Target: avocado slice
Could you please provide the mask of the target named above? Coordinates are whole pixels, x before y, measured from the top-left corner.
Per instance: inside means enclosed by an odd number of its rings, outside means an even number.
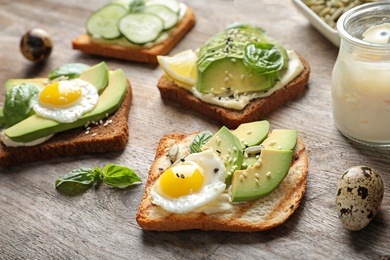
[[[298,131],[296,130],[282,129],[274,129],[263,142],[262,145],[265,148],[269,149],[286,150],[291,150],[295,147],[298,136]]]
[[[34,115],[24,120],[5,130],[4,134],[9,137],[12,141],[25,143],[53,134],[63,131],[83,126],[87,123],[93,121],[98,121],[106,118],[106,114],[110,114],[116,111],[121,104],[125,95],[127,88],[127,79],[122,69],[116,69],[118,70],[108,72],[108,84],[100,96],[96,107],[91,111],[85,114],[77,121],[70,123],[61,123],[53,120],[47,119]],[[95,78],[91,74],[89,79]],[[102,75],[96,75],[97,79]],[[105,84],[99,84],[102,86]]]
[[[263,149],[260,156],[261,163],[259,166],[255,166],[245,170],[239,170],[234,172],[232,180],[232,185],[231,196],[232,202],[237,202],[248,201],[260,198],[270,193],[280,184],[287,174],[291,165],[293,150],[283,150]]]
[[[261,28],[240,24],[231,27],[216,35],[211,38],[200,48],[198,57],[197,68],[197,76],[196,89],[200,92],[205,94],[210,93],[218,95],[230,95],[251,92],[256,92],[265,91],[272,87],[278,79],[280,75],[288,65],[288,58],[286,50],[274,39],[265,34]],[[275,46],[279,56],[283,58],[283,66],[276,71],[262,73],[258,73],[255,65],[250,65],[246,55],[248,52],[247,46],[252,43],[270,44],[270,46]],[[259,54],[251,52],[251,59],[261,59]],[[264,63],[266,67],[271,65],[273,57]]]
[[[293,150],[296,144],[298,136],[298,130],[280,129],[274,129],[261,144],[262,148],[260,154],[259,159],[255,161],[252,156],[244,159],[243,163],[247,164],[252,166],[245,169],[245,164],[242,170],[235,171],[232,178],[232,187],[231,194],[233,203],[234,202],[248,201],[260,198],[269,194],[280,184],[287,174],[291,165],[292,161]]]
[[[212,148],[215,153],[219,156],[224,163],[226,168],[227,173],[225,177],[225,182],[227,186],[230,186],[231,180],[231,176],[234,171],[241,168],[243,157],[240,140],[226,127],[224,126],[220,128],[220,129],[208,142],[203,145],[202,149],[204,150]]]
[[[260,144],[267,136],[269,132],[270,125],[268,121],[264,120],[260,121],[257,121],[248,123],[244,123],[238,126],[233,132],[238,138],[240,141],[242,145],[243,149],[250,146],[254,146]]]
[[[46,78],[31,78],[27,79],[8,79],[5,83],[5,89],[7,93],[12,87],[25,83],[32,83],[39,87],[39,88],[43,88],[48,82],[48,79]]]
[[[104,89],[107,85],[109,81],[109,69],[104,61],[86,69],[81,73],[79,78],[83,80],[88,82],[94,86],[95,86],[99,93],[100,94]]]

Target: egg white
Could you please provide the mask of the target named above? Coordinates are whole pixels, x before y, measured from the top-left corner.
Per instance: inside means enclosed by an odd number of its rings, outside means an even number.
[[[202,187],[198,192],[176,198],[167,198],[167,196],[163,196],[158,193],[161,189],[159,186],[159,180],[157,180],[151,190],[152,203],[158,205],[168,212],[182,214],[190,212],[209,203],[214,200],[223,193],[226,187],[225,180],[226,169],[223,162],[220,159],[211,149],[198,153],[189,154],[185,159],[186,162],[191,161],[196,163],[203,169],[204,175],[204,181]],[[217,172],[213,171],[218,168]]]
[[[73,79],[71,80],[63,80],[59,81],[60,87],[62,83],[63,84],[69,84],[72,86],[80,87],[82,92],[81,97],[73,104],[67,107],[56,107],[47,105],[40,102],[35,103],[33,107],[36,114],[42,117],[54,120],[59,122],[66,123],[70,123],[75,121],[81,117],[81,116],[90,111],[95,107],[98,102],[99,97],[97,89],[93,85],[86,81],[79,79]]]

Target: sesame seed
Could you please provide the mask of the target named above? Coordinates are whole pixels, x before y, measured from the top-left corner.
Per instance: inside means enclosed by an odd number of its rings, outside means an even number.
[[[232,62],[236,62],[236,59],[234,58],[231,59]]]
[[[239,178],[240,181],[242,182],[244,178],[243,175],[240,175]]]
[[[242,81],[245,77],[244,73],[243,75],[242,73],[240,77],[241,79]]]
[[[253,131],[249,130],[248,129],[247,134],[251,134],[252,132]]]
[[[93,133],[92,136],[93,137],[97,135],[97,133]]]
[[[276,141],[274,140],[270,140],[272,141],[269,141],[268,145],[272,146],[276,144]]]
[[[231,74],[229,74],[229,78],[233,78],[233,75]]]
[[[271,175],[271,172],[267,172],[266,175],[268,177],[272,176]]]
[[[229,81],[229,77],[225,77],[224,81],[226,82]]]
[[[91,132],[88,131],[86,131],[85,134],[87,135]]]
[[[242,174],[244,177],[247,177],[247,172],[244,171]]]
[[[255,179],[259,179],[259,174],[257,173],[255,173]]]
[[[278,150],[281,150],[283,148],[280,146],[278,146]]]
[[[258,168],[262,165],[258,162],[256,162],[254,166],[257,168]]]

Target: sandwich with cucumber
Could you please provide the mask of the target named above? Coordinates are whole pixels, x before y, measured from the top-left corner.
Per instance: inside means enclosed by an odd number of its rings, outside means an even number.
[[[17,79],[6,80],[4,104],[0,109],[0,167],[8,167],[60,157],[78,156],[90,153],[103,153],[123,150],[128,141],[129,133],[127,120],[132,98],[131,86],[122,69],[110,70],[104,61],[92,66],[79,63],[66,64],[52,71],[47,77],[41,78]]]
[[[72,41],[73,48],[84,52],[90,54],[121,59],[140,62],[157,63],[157,55],[166,55],[185,35],[196,23],[195,13],[192,8],[176,0],[113,0],[91,14],[86,21],[86,33],[80,35]]]
[[[293,50],[286,49],[283,45],[267,34],[262,28],[240,23],[236,23],[210,38],[203,46],[195,50],[187,50],[171,56],[158,56],[158,61],[164,73],[157,84],[162,100],[167,100],[184,108],[194,111],[208,119],[229,127],[234,128],[243,123],[263,119],[270,113],[274,111],[285,103],[298,97],[304,90],[308,83],[310,72],[310,67],[307,61]]]
[[[145,230],[166,231],[174,231],[195,229],[228,231],[235,232],[254,232],[267,230],[282,224],[293,215],[305,193],[308,170],[308,158],[303,141],[299,138],[297,129],[271,129],[268,121],[262,120],[239,125],[236,129],[229,129],[223,125],[216,133],[205,131],[189,134],[168,134],[162,137],[158,145],[154,162],[151,166],[143,195],[136,218],[139,225]]]

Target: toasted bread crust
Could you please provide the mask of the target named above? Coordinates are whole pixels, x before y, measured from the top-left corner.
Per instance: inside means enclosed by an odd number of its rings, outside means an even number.
[[[72,41],[73,49],[77,49],[90,54],[127,60],[140,62],[157,63],[157,55],[166,55],[184,36],[195,24],[196,22],[195,14],[192,8],[187,6],[187,11],[184,17],[174,29],[171,36],[163,42],[151,48],[145,48],[137,46],[128,46],[110,45],[101,43],[93,42],[91,38],[88,34],[83,34],[79,36]]]
[[[275,92],[267,98],[258,98],[253,100],[242,110],[236,110],[222,107],[204,102],[197,98],[185,89],[177,86],[174,81],[170,79],[165,75],[160,78],[157,84],[162,99],[172,101],[184,108],[190,109],[205,117],[210,120],[215,121],[229,128],[237,128],[240,124],[263,119],[270,113],[287,102],[297,97],[301,94],[308,83],[310,72],[310,67],[308,62],[300,55],[300,59],[305,69],[285,87]]]
[[[132,99],[132,90],[129,80],[125,97],[119,109],[112,115],[107,118],[107,120],[112,120],[112,123],[106,125],[102,124],[96,125],[91,125],[90,133],[86,135],[86,131],[85,127],[73,129],[56,134],[51,138],[45,142],[39,145],[26,147],[7,147],[0,141],[0,167],[4,168],[22,164],[50,159],[60,157],[68,157],[81,155],[89,153],[101,153],[113,151],[118,151],[124,149],[129,139],[129,133],[127,121]]]
[[[196,133],[189,136],[179,134],[169,134],[162,137],[157,148],[155,160],[150,169],[149,175],[145,186],[145,190],[136,218],[139,225],[145,230],[166,231],[174,231],[194,229],[209,230],[215,230],[237,232],[250,232],[263,231],[277,226],[285,222],[294,212],[298,207],[306,188],[308,168],[308,158],[303,141],[299,138],[293,154],[293,162],[287,175],[280,185],[270,194],[260,199],[249,202],[238,204],[234,204],[232,211],[209,214],[199,213],[176,214],[167,212],[158,206],[154,205],[151,201],[151,197],[150,193],[152,186],[165,169],[170,166],[169,160],[166,155],[167,149],[173,145],[194,137]]]

